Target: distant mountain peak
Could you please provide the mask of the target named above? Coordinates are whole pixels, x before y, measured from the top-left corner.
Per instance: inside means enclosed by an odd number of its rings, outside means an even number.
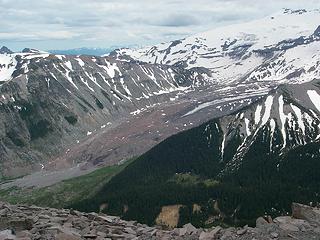
[[[5,46],[2,46],[0,50],[0,54],[12,54],[13,53],[10,49]]]
[[[29,48],[24,48],[22,51],[22,53],[44,53],[46,52],[37,49]]]
[[[288,14],[296,15],[300,15],[308,13],[319,13],[320,11],[320,9],[308,9],[310,10],[304,9],[296,9],[284,8],[283,14],[287,14],[290,15]]]
[[[293,9],[285,8],[284,10],[284,14],[302,14],[308,12],[306,9]]]

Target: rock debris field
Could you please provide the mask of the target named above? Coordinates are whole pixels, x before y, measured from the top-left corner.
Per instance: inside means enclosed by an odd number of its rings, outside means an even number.
[[[257,219],[255,229],[247,226],[240,228],[230,228],[224,229],[220,227],[216,227],[209,229],[200,229],[196,228],[190,224],[186,224],[181,228],[176,228],[172,230],[165,230],[159,226],[151,227],[132,221],[125,221],[117,217],[94,213],[82,213],[75,210],[44,208],[34,206],[18,205],[12,205],[0,202],[0,240],[11,240],[15,239],[24,240],[38,239],[49,240],[68,240],[91,239],[101,240],[105,239],[164,239],[209,240],[214,239],[229,240],[233,239],[246,240],[287,239],[311,240],[314,239],[320,240],[320,209],[307,206],[295,203],[292,206],[292,216],[284,216],[273,219],[269,217],[265,218],[261,217]]]

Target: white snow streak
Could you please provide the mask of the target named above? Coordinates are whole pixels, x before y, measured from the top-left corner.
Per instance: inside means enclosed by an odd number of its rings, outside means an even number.
[[[279,114],[282,126],[282,128],[281,129],[284,143],[283,144],[283,149],[286,145],[286,134],[285,125],[287,117],[284,113],[284,103],[283,96],[282,94],[279,98]]]
[[[319,112],[320,112],[320,97],[318,93],[314,90],[308,90],[307,92],[308,94],[310,99]]]
[[[295,115],[296,115],[299,126],[302,131],[303,134],[305,134],[305,127],[302,114],[301,110],[296,106],[292,104],[290,104],[292,108],[294,111]]]
[[[261,116],[262,106],[258,105],[256,110],[255,113],[255,124],[258,124],[260,122]]]
[[[273,96],[268,96],[265,102],[265,110],[264,115],[262,119],[262,125],[266,124],[270,117],[271,110],[273,102]]]
[[[250,136],[251,134],[250,128],[249,123],[250,125],[250,120],[246,118],[245,117],[246,130],[247,136]]]

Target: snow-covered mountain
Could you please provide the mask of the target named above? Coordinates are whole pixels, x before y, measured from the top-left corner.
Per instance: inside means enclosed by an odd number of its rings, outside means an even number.
[[[241,110],[235,114],[227,116],[219,120],[220,130],[222,131],[221,152],[221,161],[226,161],[227,165],[226,169],[231,170],[237,169],[250,154],[251,149],[255,144],[260,146],[261,156],[280,156],[299,146],[303,146],[320,140],[320,83],[318,79],[307,83],[281,86],[250,106]],[[223,157],[228,155],[227,160]],[[229,154],[225,154],[226,150]]]
[[[286,10],[258,20],[219,28],[180,40],[175,41],[141,49],[121,49],[114,52],[119,58],[132,59],[152,63],[157,63],[171,65],[180,65],[189,69],[197,67],[203,67],[209,69],[212,74],[212,81],[224,84],[241,80],[246,81],[262,81],[295,82],[308,81],[319,76],[318,66],[320,58],[319,51],[320,27],[319,29],[320,17],[320,10],[311,11],[301,10],[295,11],[287,9]]]
[[[80,205],[90,211],[97,209],[104,203],[111,204],[105,211],[111,213],[122,214],[129,219],[142,221],[149,218],[152,223],[159,213],[154,210],[168,205],[184,205],[190,209],[187,221],[194,219],[195,223],[210,220],[210,224],[214,221],[226,221],[241,224],[250,223],[253,216],[270,215],[277,215],[282,212],[290,212],[291,202],[297,200],[308,203],[312,202],[319,203],[320,135],[320,90],[319,79],[312,82],[295,85],[282,85],[251,105],[227,116],[215,118],[201,125],[168,138],[141,156],[105,185],[102,190]],[[201,205],[201,212],[193,212],[191,207],[195,204]],[[212,209],[213,202],[218,210],[207,213],[205,209]],[[122,206],[128,206],[128,212],[123,213]]]
[[[186,94],[194,84],[204,81],[204,74],[198,72],[177,67],[139,62],[132,62],[120,61],[110,57],[78,56],[56,55],[34,49],[25,49],[20,53],[13,53],[7,50],[0,55],[0,145],[0,159],[2,164],[1,169],[16,169],[17,176],[30,171],[29,167],[40,166],[39,161],[43,162],[54,157],[71,145],[92,134],[95,129],[104,128],[113,121],[120,122],[121,118],[128,116],[139,109],[147,109],[157,104],[174,101],[182,94]]]
[[[211,87],[213,95],[220,95],[220,99],[200,103],[183,116],[197,114],[204,109],[209,109],[213,119],[204,127],[193,128],[190,132],[173,137],[149,152],[148,156],[161,151],[167,157],[162,164],[180,159],[184,155],[184,162],[193,161],[189,156],[195,156],[195,152],[202,156],[209,152],[209,156],[202,157],[210,160],[210,164],[217,164],[215,171],[219,168],[218,176],[222,178],[232,175],[236,181],[245,181],[240,179],[246,179],[246,175],[253,174],[249,178],[260,177],[266,172],[276,175],[277,171],[284,171],[288,164],[288,159],[311,159],[316,162],[319,158],[318,148],[313,148],[319,143],[320,137],[320,65],[320,11],[292,10],[287,9],[262,19],[216,29],[180,40],[141,49],[120,49],[111,54],[119,59],[140,61],[163,64],[173,66],[182,66],[187,69],[206,69],[210,76],[206,81]],[[200,139],[185,148],[200,149],[181,154],[177,151],[171,150],[188,142],[189,135],[195,135]],[[245,95],[257,96],[259,100],[245,99]],[[297,160],[291,167],[302,166],[303,162]],[[164,151],[164,145],[170,141],[170,150]],[[218,112],[223,112],[225,116],[216,117]],[[309,165],[304,172],[309,171]],[[192,167],[186,171],[193,171]],[[200,156],[199,161],[204,160]]]
[[[267,124],[272,129],[279,127],[286,144],[290,142],[291,135],[286,136],[284,127],[296,121],[302,132],[310,131],[309,137],[315,142],[318,129],[310,127],[317,123],[317,117],[309,108],[313,109],[309,100],[310,96],[317,97],[312,87],[303,95],[290,95],[292,99],[297,99],[287,108],[285,94],[266,97],[272,90],[278,92],[281,84],[300,84],[319,79],[320,49],[320,11],[286,10],[268,17],[250,22],[219,28],[184,39],[141,49],[119,49],[104,57],[77,55],[57,55],[33,49],[25,49],[20,53],[14,53],[3,46],[0,51],[0,159],[3,164],[2,169],[18,168],[24,174],[29,167],[35,165],[42,159],[49,160],[79,140],[90,135],[97,129],[104,128],[112,121],[118,122],[122,117],[133,117],[159,104],[176,105],[174,119],[198,119],[200,123],[209,119],[232,114],[243,109],[252,108],[258,99],[264,99],[268,105],[262,104],[250,117],[246,111],[241,118],[227,120],[241,124],[241,141],[244,145],[254,136],[254,132]],[[308,125],[301,124],[304,120],[294,120],[297,115],[313,122]],[[259,111],[264,112],[266,107],[266,115],[257,121]],[[307,138],[299,135],[299,143],[308,142]],[[97,152],[86,153],[92,160]],[[175,133],[185,128],[174,127]],[[162,124],[166,126],[171,119],[168,119]],[[226,126],[220,126],[227,133]],[[228,144],[227,134],[224,142]],[[280,109],[284,114],[276,113]],[[276,116],[271,121],[269,116]],[[93,138],[91,145],[96,145]]]

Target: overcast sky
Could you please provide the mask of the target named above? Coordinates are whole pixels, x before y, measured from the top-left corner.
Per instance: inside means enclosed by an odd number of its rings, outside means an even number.
[[[146,45],[158,43],[180,38],[216,27],[263,17],[285,8],[305,8],[309,9],[320,8],[320,0],[0,0],[0,45],[5,45],[15,50],[19,50],[25,47],[31,47],[45,50],[50,49],[63,49],[83,47],[102,47],[136,45]]]

